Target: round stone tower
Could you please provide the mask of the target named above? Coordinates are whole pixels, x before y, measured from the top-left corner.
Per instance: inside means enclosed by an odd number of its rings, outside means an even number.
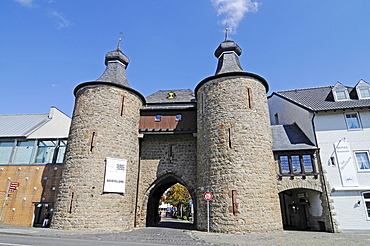
[[[205,79],[198,84],[195,90],[197,101],[197,148],[198,216],[198,229],[207,230],[207,207],[206,202],[203,198],[203,193],[208,191],[213,193],[213,198],[210,202],[210,230],[216,232],[236,233],[241,232],[268,232],[281,230],[282,226],[278,193],[276,187],[276,168],[273,160],[272,141],[266,93],[268,89],[268,85],[265,79],[257,75],[243,71],[238,58],[242,52],[241,48],[233,41],[227,39],[215,50],[215,55],[218,59],[218,66],[215,75]]]
[[[145,102],[144,96],[131,88],[126,79],[126,68],[129,62],[128,56],[124,55],[118,46],[117,50],[107,53],[105,61],[106,69],[102,76],[95,81],[80,84],[75,89],[75,104],[66,153],[56,206],[56,210],[53,217],[52,228],[88,230],[120,230],[134,227],[138,177],[139,153],[139,146],[138,133],[140,114],[140,110]]]

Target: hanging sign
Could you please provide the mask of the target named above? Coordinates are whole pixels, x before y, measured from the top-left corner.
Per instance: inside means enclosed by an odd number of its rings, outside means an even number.
[[[104,192],[117,193],[125,193],[126,173],[127,164],[127,160],[122,159],[108,158],[107,156],[106,161],[105,177],[104,182]]]
[[[350,150],[349,145],[344,139],[334,144],[334,147],[338,163],[338,166],[341,177],[342,185],[345,186],[358,186],[357,174],[356,169],[352,155],[352,154]]]

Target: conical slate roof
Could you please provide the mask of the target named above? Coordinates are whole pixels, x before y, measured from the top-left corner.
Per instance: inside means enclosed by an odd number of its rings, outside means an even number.
[[[130,87],[126,77],[126,69],[127,67],[129,62],[129,58],[121,51],[119,45],[116,50],[107,53],[106,56],[105,61],[105,65],[107,66],[105,71],[100,78],[97,79],[97,81],[114,83],[115,84],[121,85],[126,87]]]

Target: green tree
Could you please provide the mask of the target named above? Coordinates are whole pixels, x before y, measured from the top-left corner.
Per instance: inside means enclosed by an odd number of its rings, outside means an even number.
[[[180,217],[183,217],[183,211],[190,211],[190,205],[189,203],[191,199],[191,197],[186,187],[178,183],[169,188],[164,194],[164,195],[161,200],[165,203],[168,203],[177,208]]]

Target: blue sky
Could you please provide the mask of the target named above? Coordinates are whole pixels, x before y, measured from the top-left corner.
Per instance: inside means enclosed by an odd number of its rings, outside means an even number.
[[[120,32],[124,33],[120,48],[131,60],[127,70],[128,81],[132,87],[147,96],[159,90],[172,89],[194,89],[199,82],[215,73],[217,61],[213,54],[218,45],[224,40],[224,29],[226,25],[221,23],[227,18],[242,18],[227,21],[234,24],[234,32],[229,35],[231,40],[236,41],[243,50],[240,60],[244,70],[264,77],[270,85],[269,95],[274,91],[321,86],[333,85],[338,81],[348,86],[353,86],[361,79],[370,82],[370,27],[370,0],[261,0],[257,1],[243,0],[217,0],[221,3],[215,6],[216,0],[169,0],[151,1],[135,0],[0,0],[0,114],[47,113],[51,106],[55,106],[68,115],[71,115],[74,102],[73,90],[79,83],[96,80],[105,71],[104,58],[106,53],[116,49]],[[236,10],[231,9],[231,17],[226,14],[217,15],[219,10],[228,8],[228,3],[237,5]]]

